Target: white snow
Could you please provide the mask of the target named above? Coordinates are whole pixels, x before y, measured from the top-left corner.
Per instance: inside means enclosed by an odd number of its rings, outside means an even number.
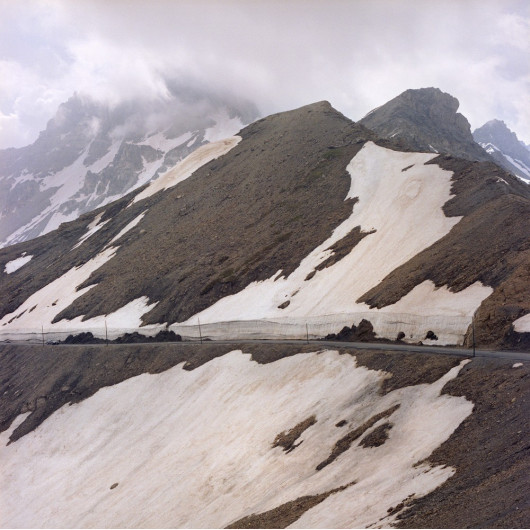
[[[136,196],[132,202],[134,203],[153,195],[162,190],[172,187],[181,182],[193,174],[197,169],[210,161],[219,157],[225,154],[238,144],[242,138],[238,136],[234,136],[217,142],[211,143],[201,146],[181,161],[173,168],[155,180],[144,190]]]
[[[107,167],[114,159],[121,145],[121,141],[115,141],[111,146],[111,147],[107,153],[99,159],[89,166],[88,165],[87,170],[97,174]]]
[[[14,272],[30,261],[34,257],[31,255],[24,255],[24,254],[18,258],[17,258],[6,263],[4,270],[5,273],[10,274]]]
[[[519,333],[528,332],[530,332],[530,313],[528,313],[513,322],[514,330]]]
[[[140,214],[136,217],[129,223],[111,240],[109,244],[111,244],[119,239],[126,233],[138,224],[142,219],[144,217],[148,210],[146,210]]]
[[[20,175],[11,179],[12,183],[10,189],[11,190],[13,190],[17,185],[26,181],[36,180],[35,179],[35,177],[33,173],[29,173],[25,168]]]
[[[350,217],[337,228],[329,239],[310,253],[287,279],[282,276],[251,284],[239,293],[224,298],[188,320],[184,324],[209,323],[237,320],[256,320],[273,319],[277,321],[332,315],[372,314],[379,322],[374,329],[385,337],[385,323],[396,321],[390,313],[406,318],[402,313],[421,315],[427,329],[410,330],[416,335],[425,334],[429,327],[428,318],[455,317],[460,320],[456,333],[462,338],[478,305],[493,291],[477,283],[458,293],[451,293],[445,288],[435,290],[431,282],[425,282],[392,306],[380,311],[354,301],[381,282],[389,273],[444,236],[459,222],[460,217],[446,217],[441,207],[450,199],[451,173],[433,164],[424,165],[437,155],[432,154],[395,152],[368,141],[347,167],[353,181],[347,197],[359,198]],[[332,253],[327,249],[359,225],[363,231],[376,231],[362,239],[347,256],[332,266],[317,272],[308,282],[304,278]],[[291,304],[283,310],[277,307],[288,299]],[[409,327],[416,325],[418,319],[411,319]],[[401,170],[408,166],[413,166],[406,171]]]
[[[461,364],[434,383],[405,387],[381,396],[378,389],[387,374],[357,366],[354,358],[334,351],[300,354],[261,366],[239,350],[213,360],[190,372],[180,365],[159,374],[144,374],[103,389],[80,403],[63,406],[35,430],[6,447],[10,433],[25,417],[18,417],[9,430],[0,434],[0,447],[2,507],[0,519],[1,527],[140,528],[222,528],[244,516],[269,510],[305,495],[314,495],[357,481],[308,511],[292,526],[340,528],[345,527],[389,526],[395,516],[388,517],[387,510],[413,495],[418,498],[437,488],[455,472],[453,468],[420,463],[445,441],[471,412],[474,405],[464,398],[440,393],[444,385],[458,374]],[[351,448],[319,472],[314,468],[328,457],[335,442],[373,416],[397,404],[401,405],[390,417],[379,421],[368,432],[385,422],[394,424],[384,445],[364,449],[356,439]],[[299,437],[303,443],[289,454],[272,444],[276,436],[314,414],[317,421]],[[345,419],[348,426],[337,429],[336,422]]]
[[[81,315],[69,321],[64,319],[52,324],[53,319],[76,299],[95,286],[93,285],[77,290],[78,286],[82,284],[91,274],[114,256],[119,247],[107,247],[95,257],[80,267],[75,267],[31,296],[16,310],[0,319],[0,335],[2,339],[33,340],[43,331],[49,339],[64,339],[67,334],[89,331],[97,337],[105,337],[107,330],[109,339],[113,339],[127,332],[137,331],[141,326],[141,332],[147,335],[153,335],[166,327],[165,323],[151,326],[142,326],[142,316],[155,307],[158,302],[150,304],[146,296],[139,297],[114,312],[84,320]]]
[[[69,222],[74,220],[78,218],[80,210],[76,209],[66,215],[61,212],[55,211],[52,216],[47,223],[45,228],[41,231],[41,235],[47,233],[56,229],[63,223]],[[45,212],[48,213],[54,210],[54,208],[50,208]],[[40,215],[38,219],[44,217],[44,215]],[[27,225],[23,228],[27,231]],[[33,225],[37,223],[32,222]]]
[[[0,321],[1,331],[14,330],[24,331],[39,328],[43,326],[50,327],[54,317],[71,304],[77,298],[92,288],[91,286],[76,290],[93,272],[114,256],[117,247],[111,247],[106,249],[82,266],[73,268],[32,295],[20,306],[13,312],[4,316]]]
[[[243,128],[243,124],[238,117],[230,118],[225,108],[221,110],[221,111],[211,117],[215,120],[215,125],[205,130],[204,139],[209,142],[216,142],[222,139],[230,137],[236,134]]]
[[[150,136],[149,136],[143,141],[136,144],[137,145],[146,145],[162,151],[166,153],[178,146],[182,145],[188,141],[192,136],[192,132],[187,132],[175,138],[167,138],[164,132],[159,132]]]
[[[433,151],[432,152],[438,153],[438,152],[433,146],[429,144],[429,148]]]
[[[512,367],[513,368],[518,368],[523,367],[523,363],[519,363],[521,362],[517,363],[514,363]]]
[[[163,157],[159,159],[148,162],[142,157],[143,166],[144,168],[137,178],[137,181],[132,188],[122,195],[124,195],[133,189],[139,188],[148,182],[153,179],[158,169],[163,165],[164,161]]]
[[[19,241],[22,236],[50,216],[44,229],[40,231],[41,235],[58,228],[61,223],[70,221],[76,219],[79,214],[78,210],[73,211],[66,215],[58,211],[60,206],[72,197],[78,190],[82,188],[87,170],[83,163],[88,151],[87,147],[71,165],[54,174],[48,176],[39,183],[42,191],[52,188],[57,188],[55,192],[50,198],[50,205],[40,212],[30,221],[8,236],[5,241],[6,245],[14,244]]]
[[[104,212],[99,213],[87,227],[87,232],[81,236],[77,244],[72,247],[72,250],[78,247],[85,241],[95,233],[101,229],[110,219],[107,220],[101,223],[100,221],[104,213]]]
[[[490,154],[492,154],[496,152],[497,151],[501,152],[500,151],[496,146],[490,143],[479,143],[480,146],[484,149]]]
[[[508,161],[522,172],[522,173],[527,176],[522,178],[526,183],[528,178],[529,180],[530,178],[530,168],[523,162],[517,159],[513,159],[513,158],[506,154],[503,154]]]

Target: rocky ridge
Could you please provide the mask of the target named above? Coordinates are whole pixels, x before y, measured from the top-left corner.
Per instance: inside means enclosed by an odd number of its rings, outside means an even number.
[[[487,153],[479,146],[474,141],[469,123],[463,115],[457,112],[460,103],[456,98],[436,88],[408,89],[395,98],[368,113],[359,122],[382,137],[400,140],[414,150],[447,154],[470,160],[486,161],[491,160]]]
[[[527,146],[518,139],[516,134],[509,129],[503,121],[499,120],[491,120],[473,132],[473,136],[476,142],[484,148],[499,165],[517,176],[527,183],[530,183],[530,151]]]

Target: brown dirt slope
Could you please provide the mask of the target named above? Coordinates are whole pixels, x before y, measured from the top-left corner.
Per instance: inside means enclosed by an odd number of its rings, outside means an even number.
[[[530,364],[525,362],[523,367],[513,368],[513,361],[476,358],[461,371],[460,375],[445,386],[443,392],[451,395],[464,396],[475,404],[474,411],[457,429],[450,439],[434,452],[428,460],[433,464],[454,466],[457,471],[449,480],[430,494],[418,500],[400,516],[399,528],[529,528],[530,522],[530,442]]]
[[[175,187],[159,193],[125,209],[130,197],[106,208],[103,220],[112,215],[114,219],[77,249],[70,250],[97,212],[84,217],[84,221],[63,225],[59,232],[12,248],[4,254],[0,252],[0,266],[24,251],[35,256],[28,266],[7,277],[7,283],[0,288],[0,294],[7,303],[1,307],[1,315],[13,310],[31,294],[75,265],[84,263],[104,247],[120,229],[141,212],[148,209],[147,214],[138,225],[124,236],[116,256],[92,275],[84,285],[99,284],[58,315],[56,320],[83,315],[87,317],[111,313],[137,297],[148,296],[151,302],[160,302],[145,318],[145,323],[182,321],[226,295],[237,292],[253,281],[270,277],[280,269],[288,276],[310,251],[331,235],[333,229],[351,214],[354,201],[344,201],[351,182],[345,168],[367,139],[377,139],[374,134],[344,117],[325,101],[260,120],[242,130],[243,141],[226,155],[203,166],[189,178]]]
[[[351,182],[345,167],[368,139],[387,148],[408,150],[403,139],[381,140],[361,125],[352,123],[324,101],[260,120],[240,131],[243,141],[226,155],[205,165],[181,184],[127,207],[134,193],[40,238],[0,250],[0,272],[7,262],[26,252],[35,258],[11,275],[0,273],[0,317],[15,310],[27,297],[75,266],[85,263],[103,249],[118,232],[141,212],[148,211],[140,223],[121,238],[116,256],[96,271],[83,285],[95,286],[57,316],[56,321],[83,315],[87,318],[112,312],[143,295],[158,303],[144,318],[144,323],[171,323],[185,320],[225,296],[239,291],[253,281],[267,279],[281,269],[288,276],[309,252],[326,240],[355,207],[355,200],[344,201]],[[381,284],[359,298],[375,308],[393,304],[425,279],[459,292],[477,280],[495,289],[477,312],[476,340],[480,346],[530,347],[530,334],[514,333],[511,322],[530,311],[530,241],[526,224],[530,211],[530,188],[491,162],[469,162],[446,155],[431,161],[453,172],[453,196],[443,208],[447,216],[464,216],[449,234],[388,275]],[[359,226],[336,245],[327,266],[344,256],[366,233]],[[72,249],[97,214],[111,221],[76,249]]]

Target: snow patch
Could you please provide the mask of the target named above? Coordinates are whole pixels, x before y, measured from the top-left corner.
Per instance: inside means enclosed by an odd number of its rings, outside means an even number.
[[[305,513],[293,526],[340,528],[391,524],[386,510],[412,495],[419,498],[442,484],[455,472],[452,468],[421,463],[452,434],[461,422],[472,412],[473,404],[464,398],[440,394],[444,385],[459,374],[460,364],[434,383],[401,388],[382,396],[378,391],[386,373],[357,366],[355,358],[332,351],[300,354],[261,366],[240,351],[234,351],[187,372],[181,364],[159,374],[143,374],[99,391],[82,402],[63,406],[32,432],[6,447],[9,436],[22,417],[16,419],[11,429],[0,434],[2,510],[0,514],[1,527],[131,528],[136,527],[222,528],[251,513],[261,513],[305,495],[313,495],[356,482]],[[357,441],[331,464],[316,472],[316,466],[328,457],[333,446],[345,433],[334,424],[346,418],[352,429],[397,404],[401,405],[386,421],[394,424],[384,445],[364,449]],[[302,434],[303,443],[289,454],[271,444],[277,435],[314,414],[317,422]]]
[[[91,274],[114,256],[118,247],[111,247],[104,250],[86,263],[78,267],[73,268],[32,295],[20,306],[13,312],[4,316],[0,321],[2,331],[26,331],[46,326],[51,328],[54,317],[68,307],[76,299],[91,289],[94,285],[77,290],[78,286],[82,284]],[[62,320],[63,325],[67,321]]]
[[[513,322],[514,330],[519,333],[530,332],[530,313],[527,314],[519,318]]]
[[[115,141],[111,146],[108,152],[98,160],[94,162],[94,163],[87,167],[87,170],[97,174],[107,167],[114,159],[119,150],[121,145],[121,141]]]
[[[523,363],[520,362],[518,363],[513,364],[512,368],[518,368],[523,367]]]
[[[146,138],[144,141],[136,143],[136,145],[144,145],[149,146],[155,149],[160,150],[166,153],[188,141],[192,136],[192,132],[187,132],[181,135],[176,138],[167,138],[164,132],[159,132]]]
[[[24,255],[25,253],[22,256],[6,263],[4,270],[5,273],[10,274],[14,272],[30,261],[34,257],[31,255]]]
[[[78,247],[85,241],[95,233],[101,229],[109,220],[103,221],[105,222],[100,223],[100,221],[104,213],[105,212],[101,212],[94,218],[92,222],[88,225],[86,233],[82,235],[77,244],[72,247],[72,250]]]
[[[230,118],[226,109],[222,109],[220,112],[212,116],[215,122],[215,125],[205,130],[204,139],[209,142],[216,142],[222,139],[233,136],[243,128],[243,124],[238,117]]]
[[[276,277],[260,282],[254,282],[238,293],[224,298],[183,323],[194,326],[199,318],[202,323],[272,319],[278,322],[292,318],[300,320],[325,315],[371,315],[379,322],[376,332],[388,338],[385,322],[391,323],[396,320],[390,313],[414,313],[423,317],[455,317],[458,322],[458,336],[462,339],[471,320],[471,316],[483,299],[490,295],[493,290],[478,283],[459,293],[452,293],[446,288],[436,290],[431,282],[424,282],[391,308],[384,310],[371,309],[365,304],[359,304],[355,301],[378,284],[391,272],[447,234],[462,217],[445,217],[442,207],[451,197],[451,173],[433,164],[425,164],[438,155],[425,153],[408,153],[393,151],[367,142],[347,167],[353,181],[347,197],[359,199],[350,217],[335,229],[331,237],[309,254],[289,277]],[[361,240],[348,255],[330,267],[317,271],[309,281],[305,279],[330,253],[328,249],[358,225],[364,231],[376,231]],[[414,336],[427,333],[428,328],[413,330]],[[277,307],[288,299],[290,305],[282,310]],[[417,326],[418,318],[411,318],[409,327]],[[401,170],[406,166],[412,166],[405,173]]]
[[[517,159],[515,159],[506,154],[503,154],[508,161],[526,176],[526,179],[524,176],[523,179],[526,183],[527,179],[530,179],[530,168],[525,164],[521,161]]]
[[[135,197],[131,204],[139,201],[153,195],[158,192],[174,186],[191,176],[197,169],[210,161],[215,159],[227,153],[241,141],[241,137],[234,136],[217,142],[204,145],[197,149],[181,161],[172,169],[154,181],[144,190]]]

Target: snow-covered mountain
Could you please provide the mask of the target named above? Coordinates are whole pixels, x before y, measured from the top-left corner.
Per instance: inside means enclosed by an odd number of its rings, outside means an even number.
[[[530,151],[526,145],[518,139],[516,134],[509,129],[503,121],[494,119],[488,122],[473,132],[473,136],[476,142],[480,144],[495,160],[500,165],[520,178],[526,183],[530,183]]]
[[[168,83],[168,96],[165,100],[147,101],[131,101],[112,108],[77,94],[60,106],[55,116],[33,144],[23,148],[0,150],[0,245],[11,244],[33,238],[55,229],[63,222],[75,219],[81,214],[111,202],[157,177],[204,143],[230,136],[257,117],[257,110],[252,104],[229,97]]]
[[[446,155],[416,152],[348,120],[325,101],[259,120],[223,141],[203,145],[150,185],[39,238],[0,251],[1,288],[0,329],[7,334],[42,326],[58,332],[89,329],[102,335],[105,324],[116,334],[143,326],[144,332],[153,333],[168,327],[185,336],[198,336],[201,331],[210,337],[237,336],[323,336],[364,320],[370,322],[372,337],[419,342],[456,344],[469,341],[472,318],[480,345],[519,344],[528,336],[528,232],[526,223],[530,212],[530,191],[526,185],[491,162],[473,162]]]
[[[0,344],[0,509],[0,527],[360,528],[364,527],[443,528],[526,527],[530,510],[525,494],[528,481],[528,410],[530,370],[527,354],[510,352],[506,359],[345,348],[329,348],[316,339],[332,333],[364,339],[470,345],[473,335],[480,347],[530,347],[530,252],[527,222],[530,212],[530,187],[490,160],[476,161],[408,146],[406,138],[386,138],[344,117],[325,101],[257,120],[232,136],[200,146],[153,181],[42,236],[0,249],[0,339],[38,339],[39,344]],[[195,344],[40,345],[40,341],[85,331],[111,339],[127,331],[197,339]],[[260,341],[232,344],[198,339],[239,338],[303,338],[295,344]],[[440,145],[456,145],[449,129],[437,134]],[[145,137],[128,141],[135,149],[149,142]],[[423,98],[408,107],[425,110]],[[429,114],[415,117],[417,123],[429,123]]]

